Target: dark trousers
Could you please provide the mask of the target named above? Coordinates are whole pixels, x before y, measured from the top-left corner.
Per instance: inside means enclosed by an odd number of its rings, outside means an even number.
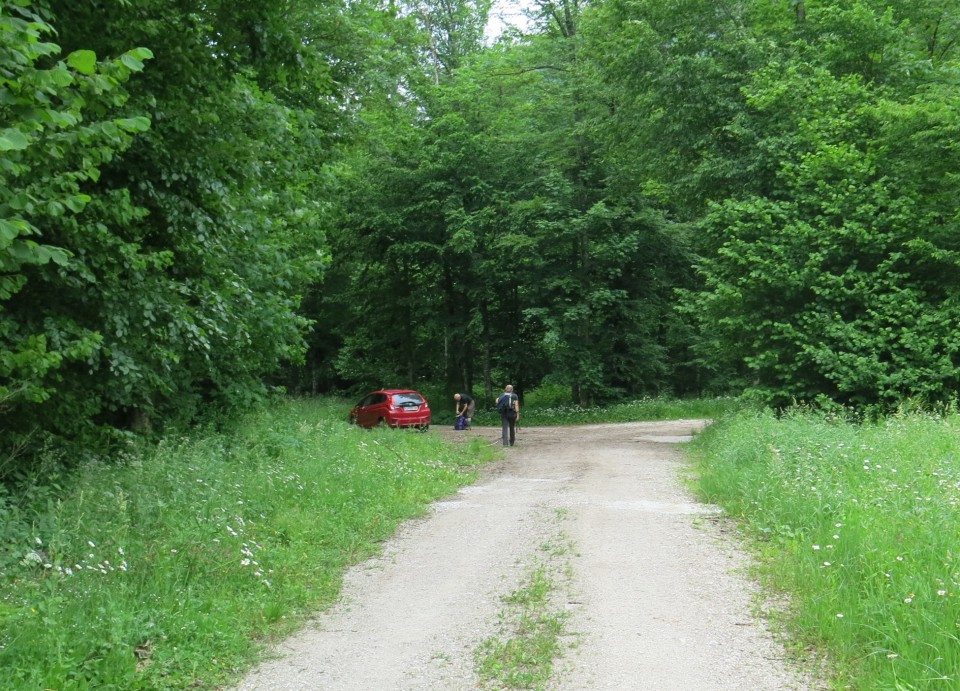
[[[516,422],[515,418],[509,417],[505,414],[501,414],[502,426],[502,440],[503,446],[513,446],[515,442],[516,430]]]

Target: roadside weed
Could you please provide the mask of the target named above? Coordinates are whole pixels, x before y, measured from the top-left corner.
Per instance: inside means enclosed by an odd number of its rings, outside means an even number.
[[[572,552],[568,541],[562,533],[540,546],[544,557],[533,566],[520,588],[503,598],[504,607],[500,613],[497,633],[481,642],[475,652],[476,669],[482,685],[488,688],[543,689],[553,676],[555,662],[563,653],[564,639],[570,635],[565,626],[570,615],[558,602],[566,593],[565,588],[572,580],[572,567],[567,556]]]
[[[388,430],[359,430],[342,421],[339,407],[324,401],[283,401],[253,417],[235,432],[166,440],[153,450],[131,452],[118,464],[88,464],[64,482],[56,500],[20,507],[21,529],[6,533],[17,538],[2,547],[15,556],[0,565],[0,665],[7,688],[106,689],[169,689],[229,683],[248,665],[263,644],[292,630],[312,612],[335,599],[345,567],[375,553],[401,520],[423,512],[427,503],[473,480],[470,451],[455,451],[434,436]]]
[[[739,415],[709,427],[692,445],[698,460],[700,493],[705,500],[719,504],[743,523],[761,555],[761,575],[771,587],[788,594],[791,604],[784,616],[789,632],[797,642],[824,650],[833,665],[837,683],[859,688],[942,689],[960,687],[960,548],[960,417],[913,414],[858,425],[813,413],[794,413],[778,419],[769,414]]]

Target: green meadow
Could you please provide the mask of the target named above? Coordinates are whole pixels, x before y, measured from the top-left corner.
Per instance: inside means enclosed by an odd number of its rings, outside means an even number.
[[[740,522],[760,557],[757,573],[771,593],[785,594],[786,605],[777,618],[788,641],[797,651],[812,651],[833,672],[834,688],[918,690],[960,688],[960,451],[960,416],[913,413],[872,422],[848,422],[829,415],[803,412],[776,418],[772,413],[742,413],[716,422],[691,444],[699,472],[698,490],[704,500],[718,504]]]

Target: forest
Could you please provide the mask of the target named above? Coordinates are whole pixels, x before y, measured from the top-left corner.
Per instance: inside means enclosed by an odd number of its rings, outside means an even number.
[[[960,3],[938,0],[532,0],[522,24],[490,36],[491,0],[96,0],[0,0],[0,477],[10,476],[51,450],[71,448],[70,458],[117,448],[127,438],[232,415],[278,391],[306,395],[356,392],[379,386],[430,386],[489,395],[509,380],[522,392],[556,386],[583,407],[645,396],[742,395],[772,407],[806,403],[888,411],[908,400],[927,405],[951,403],[960,382],[960,194]]]

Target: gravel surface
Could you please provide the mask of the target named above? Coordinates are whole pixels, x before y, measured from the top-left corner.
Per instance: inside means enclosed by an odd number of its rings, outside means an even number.
[[[434,505],[427,517],[406,523],[379,556],[348,572],[340,603],[283,644],[237,688],[243,691],[326,689],[339,691],[460,690],[484,688],[475,676],[475,650],[482,640],[496,634],[504,597],[517,589],[544,555],[544,544],[553,544],[568,578],[558,590],[559,606],[569,612],[563,656],[558,661],[550,690],[749,691],[820,689],[786,662],[784,653],[755,614],[755,587],[743,573],[747,560],[723,529],[716,507],[696,503],[682,484],[683,455],[676,445],[703,427],[703,420],[549,428],[521,428],[515,448],[504,450],[506,459],[488,466],[479,482]],[[500,429],[478,428],[463,433],[434,427],[431,432],[463,443],[471,435],[497,443]]]

